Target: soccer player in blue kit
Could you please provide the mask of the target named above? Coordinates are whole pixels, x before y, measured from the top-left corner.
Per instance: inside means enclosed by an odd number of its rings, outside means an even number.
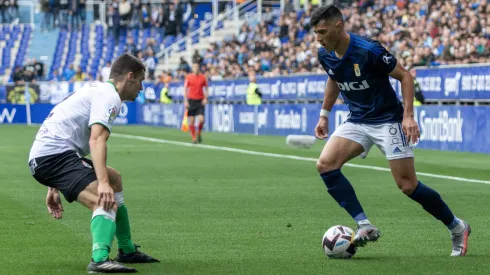
[[[410,73],[400,65],[395,57],[391,54],[377,41],[346,32],[341,11],[334,4],[318,8],[312,15],[310,23],[317,37],[317,41],[322,45],[318,52],[319,61],[329,76],[327,82],[323,105],[315,132],[318,139],[328,138],[328,115],[340,93],[351,111],[348,120],[337,128],[327,142],[317,162],[317,168],[330,194],[350,215],[356,221],[358,228],[353,239],[354,245],[363,246],[368,242],[377,240],[380,236],[380,230],[370,223],[361,205],[351,184],[341,172],[341,167],[347,162],[357,156],[364,158],[374,144],[380,149],[387,159],[394,178],[397,185],[405,195],[417,202],[428,212],[446,225],[451,234],[452,246],[451,256],[463,256],[467,253],[468,238],[471,232],[469,224],[455,216],[438,193],[418,180],[415,171],[412,144],[417,143],[420,135],[419,129],[414,117],[413,103],[414,93],[414,80]],[[399,100],[389,81],[389,76],[401,81],[403,100],[403,105]]]

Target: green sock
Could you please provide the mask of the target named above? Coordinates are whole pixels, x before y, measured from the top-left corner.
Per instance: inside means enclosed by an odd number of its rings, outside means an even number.
[[[114,211],[107,212],[102,209],[103,208],[99,208],[94,211],[93,216],[91,223],[91,230],[93,242],[92,251],[92,258],[95,262],[99,262],[107,260],[109,258],[109,254],[116,228],[116,224],[114,220],[115,216]]]
[[[120,204],[122,205],[118,205],[118,208],[116,216],[116,236],[118,243],[118,248],[122,250],[126,254],[131,253],[136,251],[136,250],[131,239],[131,235],[129,219],[127,208],[124,204]]]

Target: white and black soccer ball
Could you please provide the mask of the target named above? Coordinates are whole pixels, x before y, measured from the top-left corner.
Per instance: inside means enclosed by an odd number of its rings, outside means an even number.
[[[323,237],[322,242],[323,249],[325,253],[329,258],[340,259],[347,259],[352,257],[356,253],[357,247],[351,243],[352,239],[354,236],[354,232],[351,228],[341,225],[337,225],[332,227],[327,230]]]

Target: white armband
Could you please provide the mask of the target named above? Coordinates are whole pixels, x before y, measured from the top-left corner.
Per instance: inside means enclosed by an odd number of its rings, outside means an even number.
[[[321,109],[320,114],[320,116],[323,116],[328,118],[329,116],[330,111],[324,110],[326,109]]]

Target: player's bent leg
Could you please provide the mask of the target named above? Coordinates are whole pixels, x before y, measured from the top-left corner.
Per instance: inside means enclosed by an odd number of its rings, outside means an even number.
[[[114,194],[117,206],[117,211],[115,220],[116,222],[116,227],[115,234],[118,244],[118,253],[116,261],[123,263],[149,263],[158,262],[160,261],[142,252],[138,251],[138,246],[132,243],[130,224],[128,211],[124,201],[122,178],[118,171],[111,167],[107,167],[109,179],[111,186],[114,190]]]
[[[452,249],[451,256],[463,256],[467,253],[468,238],[471,232],[471,227],[465,221],[461,220],[455,216],[439,194],[439,193],[417,180],[414,164],[414,157],[409,157],[410,158],[393,159],[389,161],[390,166],[392,173],[397,185],[402,191],[405,194],[413,200],[417,202],[430,214],[445,224],[451,233],[452,245]]]
[[[379,238],[380,234],[379,230],[371,224],[367,218],[352,186],[345,176],[341,173],[341,167],[348,161],[364,152],[365,150],[361,143],[339,136],[332,136],[325,146],[317,163],[317,168],[327,188],[329,193],[337,202],[340,206],[346,210],[349,214],[358,224],[358,229],[353,239],[355,245],[363,246],[370,241],[375,241]]]
[[[110,211],[106,211],[97,205],[98,201],[98,197],[97,192],[98,182],[94,181],[87,186],[77,197],[77,201],[93,211],[91,223],[92,243],[92,260],[87,268],[88,272],[93,273],[97,272],[104,273],[133,273],[138,271],[134,268],[126,267],[119,263],[114,262],[109,259],[109,255],[113,238],[116,230],[116,222],[115,224],[117,205]]]

